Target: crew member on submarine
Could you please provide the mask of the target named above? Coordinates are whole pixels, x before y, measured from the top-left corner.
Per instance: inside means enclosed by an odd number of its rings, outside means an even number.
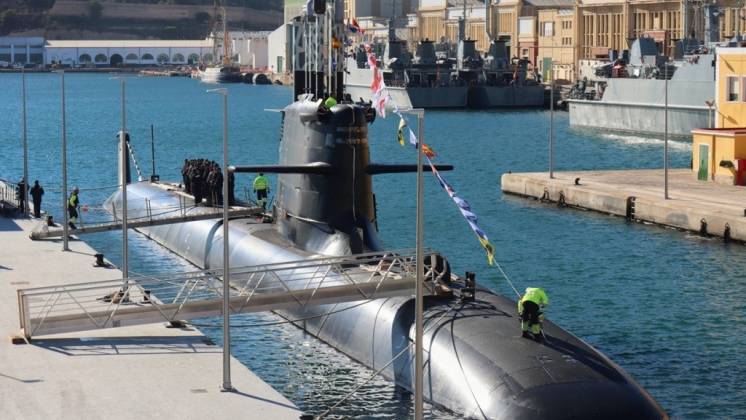
[[[547,294],[542,288],[528,287],[518,303],[518,313],[521,318],[522,337],[532,339],[538,342],[543,341],[543,333],[542,328],[543,314],[540,310],[549,305],[549,300]]]

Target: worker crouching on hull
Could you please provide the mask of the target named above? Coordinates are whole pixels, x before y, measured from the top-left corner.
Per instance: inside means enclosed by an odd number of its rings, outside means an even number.
[[[533,339],[539,342],[543,341],[542,323],[544,318],[543,313],[540,311],[549,304],[548,296],[542,288],[534,288],[530,287],[526,289],[525,293],[518,303],[518,312],[521,318],[522,337],[526,338]]]

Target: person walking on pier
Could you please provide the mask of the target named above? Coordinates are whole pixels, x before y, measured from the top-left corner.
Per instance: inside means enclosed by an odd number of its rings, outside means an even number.
[[[260,174],[254,179],[253,184],[253,190],[256,195],[257,203],[262,206],[262,208],[266,210],[266,202],[269,191],[269,181],[262,173],[258,173]]]
[[[69,227],[74,230],[77,229],[75,222],[77,222],[78,215],[79,201],[79,190],[76,186],[72,192],[68,200]]]
[[[190,176],[189,176],[191,168],[191,163],[188,159],[184,159],[184,164],[181,171],[184,188],[184,190],[187,194],[191,194]]]
[[[545,291],[541,288],[527,287],[525,293],[518,303],[518,312],[521,318],[522,337],[525,338],[533,339],[539,342],[543,340],[542,328],[543,314],[540,310],[549,305],[549,300]]]
[[[44,189],[40,185],[38,180],[34,180],[34,186],[30,189],[30,193],[32,197],[34,210],[34,218],[40,218],[41,205],[42,197],[44,194]]]
[[[26,189],[27,187],[25,183],[24,179],[21,179],[17,185],[16,193],[18,202],[18,209],[25,214],[26,204]]]

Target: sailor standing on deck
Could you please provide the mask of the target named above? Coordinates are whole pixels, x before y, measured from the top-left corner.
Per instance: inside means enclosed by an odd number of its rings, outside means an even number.
[[[542,342],[542,328],[543,314],[540,310],[548,305],[549,301],[546,292],[541,288],[536,288],[530,287],[526,289],[525,293],[518,303],[518,312],[521,317],[521,322],[522,336],[525,338],[532,338],[538,342]]]
[[[30,191],[33,200],[34,212],[34,217],[40,218],[40,214],[42,198],[44,194],[44,189],[40,185],[38,180],[35,180],[34,185]]]
[[[75,222],[77,222],[79,203],[79,199],[78,195],[80,190],[76,187],[75,187],[69,197],[68,202],[69,226],[72,229],[77,229]]]
[[[269,191],[269,180],[261,172],[254,180],[253,185],[253,189],[257,199],[257,204],[261,205],[263,209],[266,209],[266,202]]]

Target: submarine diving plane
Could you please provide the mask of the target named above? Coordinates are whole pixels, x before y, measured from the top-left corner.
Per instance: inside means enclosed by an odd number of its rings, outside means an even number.
[[[450,273],[446,259],[439,261],[441,277],[454,294],[425,297],[424,368],[424,400],[469,418],[501,419],[664,419],[668,417],[658,404],[634,379],[607,357],[549,320],[544,323],[545,340],[541,343],[522,338],[514,301],[479,286],[470,299],[463,299],[468,279]],[[370,104],[351,102],[344,93],[342,68],[331,74],[304,72],[307,64],[298,51],[293,101],[281,111],[282,123],[278,165],[232,168],[239,172],[277,173],[277,191],[270,218],[234,218],[229,221],[231,267],[246,267],[316,258],[386,252],[378,235],[372,179],[376,174],[415,171],[417,166],[373,164],[370,159],[368,127],[376,117]],[[288,319],[308,319],[295,325],[360,363],[376,371],[397,385],[414,392],[414,350],[411,345],[415,332],[414,297],[408,296],[277,311]],[[222,221],[203,220],[170,225],[139,228],[140,232],[203,269],[222,269]],[[128,209],[131,218],[179,205],[183,192],[166,192],[158,185],[145,181],[127,185]],[[121,193],[110,196],[106,207],[121,211]],[[313,92],[335,97],[338,103],[328,108]],[[334,33],[343,34],[343,18],[334,12]],[[342,0],[336,0],[336,11],[342,10]],[[151,209],[141,207],[147,198]],[[401,353],[393,364],[385,365]]]

